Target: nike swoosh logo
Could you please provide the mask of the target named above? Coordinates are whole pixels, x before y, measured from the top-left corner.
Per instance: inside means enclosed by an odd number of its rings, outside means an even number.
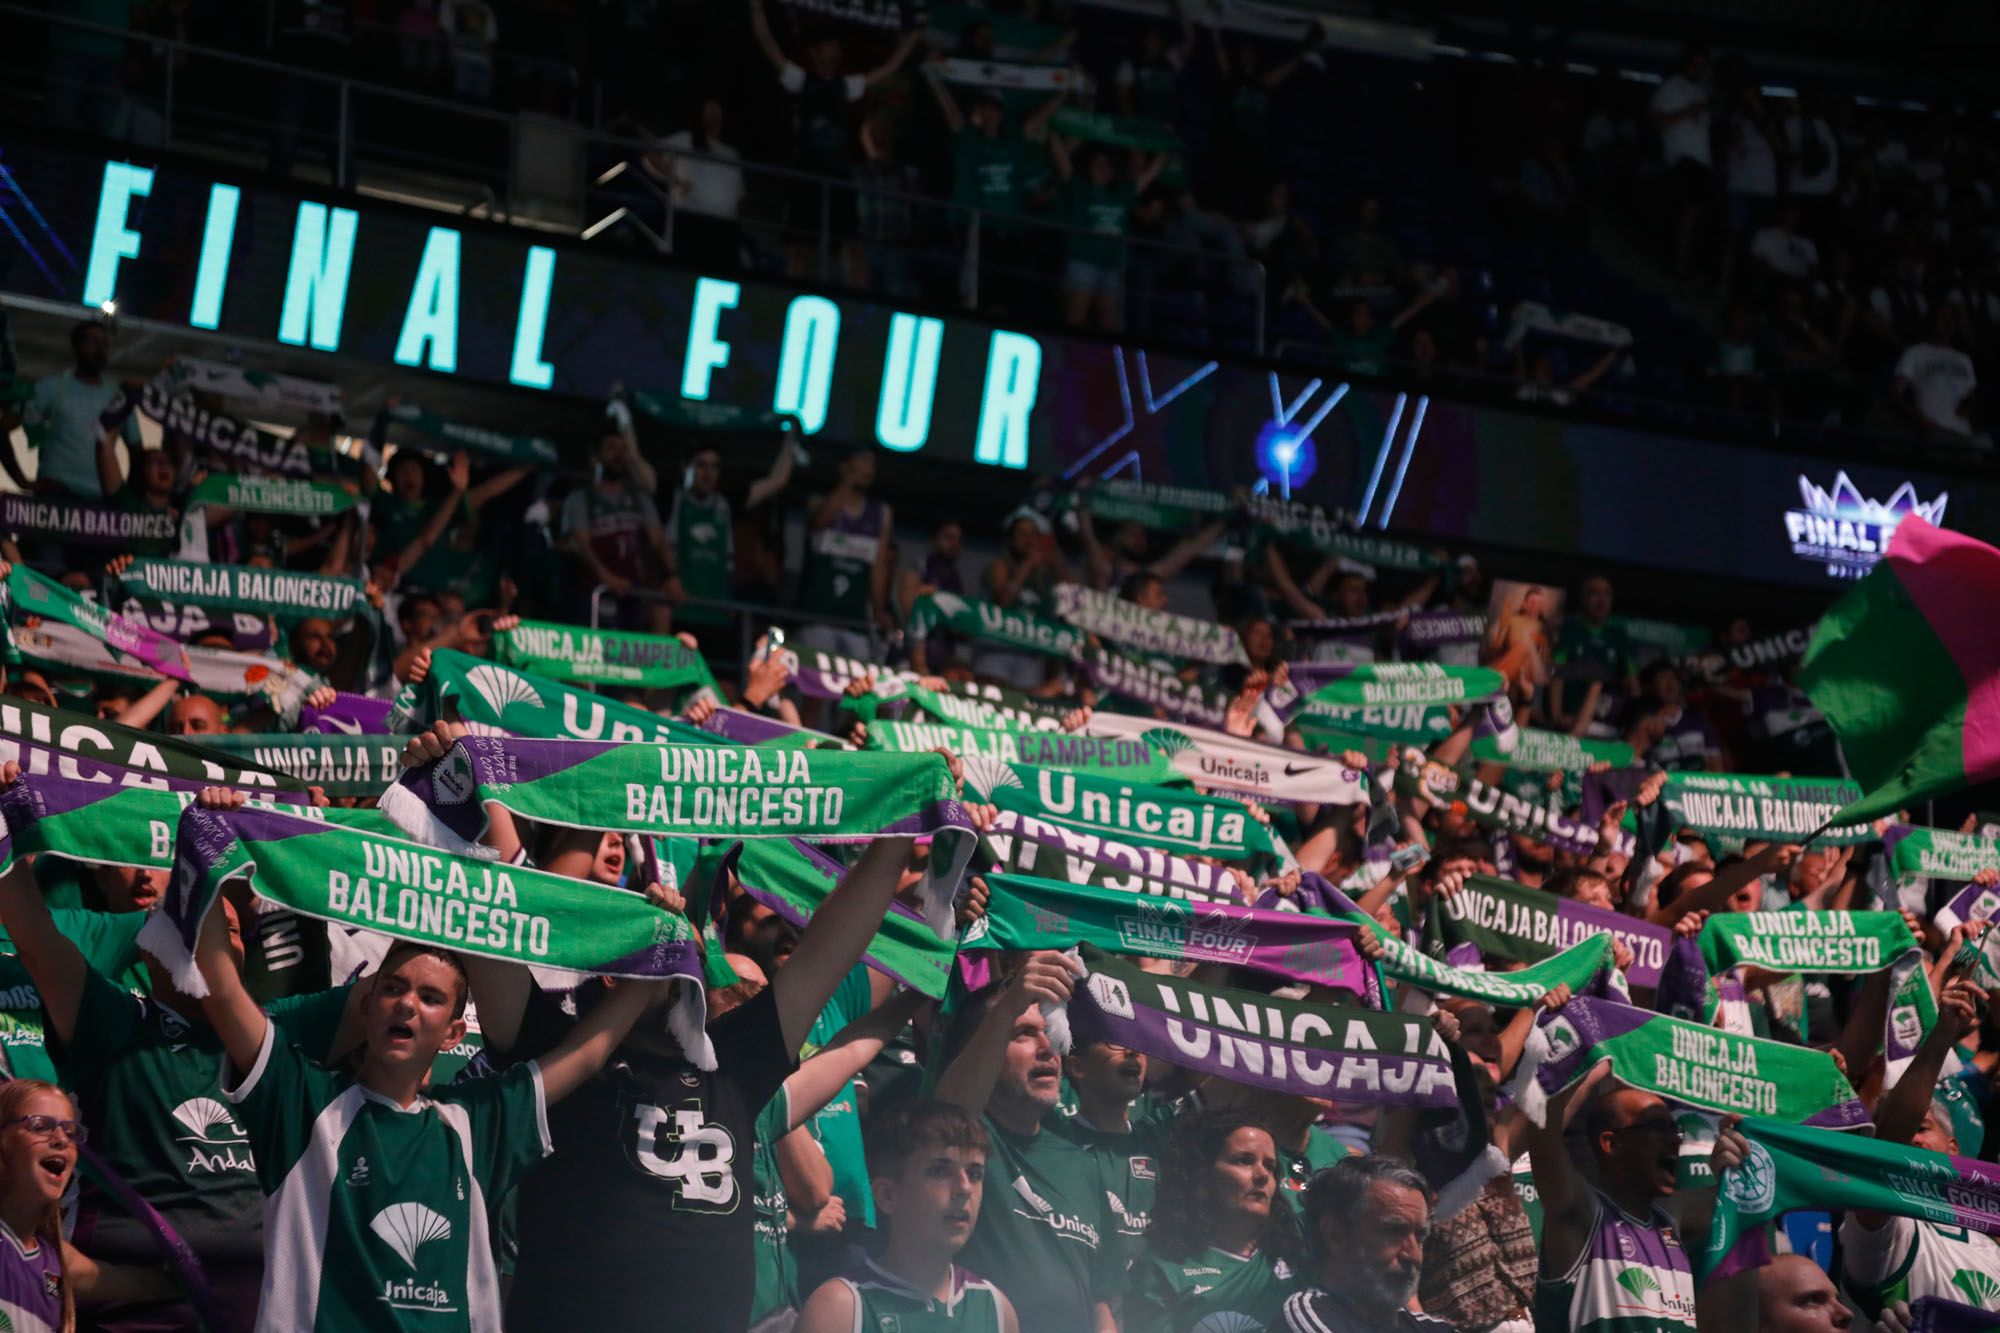
[[[1284,775],[1288,777],[1314,771],[1318,766],[1313,764],[1299,765],[1287,762],[1284,769]]]
[[[340,733],[357,736],[362,734],[362,724],[355,722],[350,722],[322,713],[316,720],[317,725],[321,727],[329,727]]]

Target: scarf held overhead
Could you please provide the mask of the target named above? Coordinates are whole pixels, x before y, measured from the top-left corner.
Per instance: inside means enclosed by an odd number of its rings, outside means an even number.
[[[700,652],[670,636],[591,629],[579,626],[524,620],[512,629],[496,632],[493,641],[495,661],[562,680],[663,689],[714,687],[714,680]]]
[[[1247,659],[1234,631],[1214,622],[1151,609],[1072,583],[1059,583],[1055,589],[1057,614],[1066,622],[1097,637],[1180,660],[1217,664],[1244,663]]]
[[[1449,956],[1461,946],[1471,946],[1482,957],[1530,963],[1549,958],[1594,935],[1612,935],[1626,944],[1635,957],[1627,975],[1632,985],[1656,987],[1673,940],[1672,932],[1627,916],[1489,876],[1473,875],[1451,897],[1439,897],[1433,904],[1426,923],[1426,940],[1433,952]]]
[[[490,959],[622,978],[679,980],[683,993],[671,1016],[672,1030],[692,1060],[712,1070],[714,1056],[703,1029],[702,968],[694,931],[684,917],[654,906],[639,895],[526,868],[459,856],[394,838],[268,810],[221,811],[192,806],[180,816],[172,876],[164,900],[141,931],[140,944],[168,967],[179,989],[198,997],[208,992],[194,957],[201,924],[228,881],[247,879],[260,897],[310,917]]]
[[[1372,800],[1366,773],[1348,767],[1339,759],[1266,744],[1211,729],[1109,713],[1094,713],[1077,730],[1084,736],[1119,737],[1141,741],[1161,752],[1175,773],[1205,789],[1238,793],[1260,802],[1366,805]]]
[[[1085,945],[1080,951],[1089,975],[1078,983],[1068,1004],[1068,1027],[1077,1042],[1104,1041],[1165,1060],[1177,1066],[1275,1092],[1351,1103],[1444,1108],[1457,1103],[1448,1049],[1428,1019],[1347,1006],[1293,1001],[1146,972],[1122,959]]]

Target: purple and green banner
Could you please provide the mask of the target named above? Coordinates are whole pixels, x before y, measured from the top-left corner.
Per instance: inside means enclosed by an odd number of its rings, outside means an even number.
[[[375,735],[264,733],[221,733],[207,737],[208,748],[291,777],[308,786],[317,786],[330,798],[376,798],[401,775],[400,756],[408,737]]]
[[[1060,583],[1055,587],[1057,616],[1100,640],[1122,644],[1145,653],[1159,654],[1177,661],[1217,664],[1241,663],[1246,660],[1234,630],[1217,622],[1144,607],[1130,601],[1073,583]]]
[[[940,629],[956,637],[1046,655],[1067,658],[1076,654],[1087,642],[1084,630],[1015,608],[1002,607],[989,601],[945,592],[933,592],[914,599],[907,628],[910,639],[921,640]]]
[[[1143,742],[1162,755],[1173,773],[1209,792],[1235,794],[1262,803],[1371,804],[1372,794],[1366,771],[1349,767],[1340,757],[1316,755],[1204,727],[1113,713],[1092,713],[1078,728],[1078,734]]]
[[[1302,913],[1258,909],[1217,902],[1198,903],[1008,874],[986,875],[989,896],[986,914],[965,931],[961,947],[973,949],[1067,949],[1084,943],[1109,953],[1238,966],[1286,980],[1344,990],[1368,1008],[1381,1009],[1384,1002],[1374,968],[1354,947],[1360,925]]]
[[[2000,1165],[1764,1117],[1745,1120],[1740,1128],[1751,1147],[1746,1162],[1723,1173],[1706,1251],[1695,1257],[1698,1277],[1718,1277],[1767,1263],[1772,1255],[1767,1225],[1793,1210],[1864,1211],[1914,1218],[1940,1226],[2000,1236]]]
[[[669,1021],[684,1050],[705,1069],[715,1067],[706,1036],[702,965],[693,928],[683,916],[656,907],[638,894],[482,858],[460,856],[395,838],[265,809],[215,810],[195,805],[182,812],[177,830],[174,868],[166,895],[141,932],[140,945],[167,966],[181,991],[198,997],[208,992],[194,955],[202,921],[229,880],[247,880],[261,898],[307,916],[490,959],[623,978],[680,980],[684,985]]]
[[[700,652],[671,636],[596,629],[573,625],[523,620],[510,630],[496,631],[492,639],[495,662],[565,681],[649,689],[715,688],[714,680]]]
[[[1578,995],[1559,1010],[1539,1013],[1510,1088],[1514,1100],[1538,1124],[1543,1123],[1547,1102],[1575,1084],[1599,1064],[1609,1062],[1612,1076],[1624,1085],[1711,1113],[1733,1113],[1844,1130],[1869,1124],[1869,1113],[1830,1054],[1801,1046],[1732,1033],[1609,1000]]]
[[[210,747],[60,709],[51,708],[11,696],[0,698],[0,762],[16,761],[27,774],[53,773],[66,778],[93,782],[195,789],[205,785],[224,785],[289,793],[298,800],[308,784],[257,764],[229,757]]]
[[[1426,942],[1432,953],[1455,962],[1469,956],[1531,964],[1552,957],[1593,936],[1612,936],[1625,943],[1635,957],[1626,977],[1633,986],[1656,987],[1674,939],[1671,931],[1624,915],[1494,877],[1475,875],[1468,877],[1457,893],[1434,899],[1426,923]]]
[[[1837,734],[1849,769],[1867,794],[1839,811],[1838,823],[1858,824],[2000,775],[2000,628],[1991,611],[2000,601],[2000,550],[1911,515],[1897,524],[1886,554],[1859,584],[1830,608],[1819,623],[1796,680]]]
[[[1221,687],[1183,679],[1179,674],[1098,645],[1090,645],[1080,652],[1076,664],[1097,691],[1115,694],[1137,703],[1156,708],[1173,718],[1209,726],[1223,725],[1233,696]]]
[[[0,530],[49,538],[66,543],[103,546],[127,551],[176,541],[180,519],[173,513],[132,512],[73,499],[0,492]]]
[[[289,621],[316,616],[338,621],[354,614],[375,615],[362,581],[272,568],[140,558],[113,577],[127,595],[148,602],[176,605],[193,604],[209,608],[248,612]]]
[[[410,730],[450,716],[452,710],[475,731],[500,732],[529,737],[619,741],[711,743],[711,737],[700,728],[598,695],[540,675],[508,667],[453,650],[435,650],[428,676],[414,691],[415,703],[407,724]]]
[[[1399,794],[1420,797],[1464,814],[1480,827],[1518,834],[1578,856],[1589,857],[1599,852],[1599,826],[1593,822],[1572,819],[1547,798],[1532,799],[1509,787],[1484,781],[1472,765],[1457,770],[1424,759],[1420,752],[1406,752],[1392,779]],[[1619,848],[1630,850],[1630,835],[1620,835]]]
[[[1214,901],[1235,901],[1251,880],[1214,861],[1177,856],[1155,847],[1145,847],[1008,810],[1001,812],[981,837],[997,870],[1070,883],[1095,885],[1124,893]]]
[[[86,864],[118,865],[144,869],[169,869],[174,861],[174,838],[181,812],[195,802],[197,790],[112,785],[46,775],[25,775],[10,787],[0,788],[1,863],[30,852]],[[304,818],[400,838],[400,831],[376,810],[277,804],[269,791],[251,794],[251,807],[278,810]]]
[[[847,868],[801,840],[756,839],[732,843],[711,842],[704,848],[690,879],[697,892],[709,894],[707,916],[719,921],[727,907],[723,876],[732,871],[743,891],[801,931],[837,887]],[[880,922],[862,959],[870,968],[907,987],[939,1000],[945,995],[956,947],[929,928],[917,914],[896,902]]]
[[[1171,764],[1168,751],[1140,737],[1102,737],[1059,731],[1024,731],[996,730],[951,723],[878,719],[867,724],[865,750],[915,755],[943,748],[962,758],[977,757],[1009,764],[1020,763],[1079,772],[1119,782],[1164,785],[1186,781]]]
[[[1185,788],[1120,782],[1081,773],[975,758],[963,762],[967,795],[1017,815],[1064,825],[1072,830],[1184,856],[1214,857],[1228,862],[1278,854],[1278,845],[1265,825],[1238,799],[1203,795]]]
[[[934,854],[920,892],[927,904],[927,922],[948,939],[952,930],[951,898],[977,843],[945,758],[937,754],[896,755],[796,748],[590,742],[466,736],[431,765],[407,771],[378,805],[410,836],[430,845],[470,854],[487,827],[486,804],[496,804],[518,818],[578,829],[715,838],[808,838],[820,841],[861,841],[896,835],[932,837]]]
[[[1897,881],[1934,878],[1949,881],[1970,881],[1983,870],[2000,870],[2000,839],[1912,825],[1898,824],[1889,827],[1882,837],[1890,875]]]
[[[1448,1049],[1429,1019],[1354,1007],[1295,1001],[1143,971],[1125,960],[1086,945],[1079,950],[1088,974],[1076,987],[1067,1006],[1069,1030],[1076,1042],[1105,1041],[1167,1061],[1181,1068],[1280,1093],[1361,1104],[1447,1108],[1458,1102]]]

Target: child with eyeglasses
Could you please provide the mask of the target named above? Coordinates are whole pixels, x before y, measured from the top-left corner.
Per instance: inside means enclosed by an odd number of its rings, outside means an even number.
[[[0,1087],[0,1325],[22,1333],[72,1333],[76,1300],[155,1300],[175,1295],[173,1284],[163,1271],[93,1262],[60,1237],[61,1202],[73,1174],[85,1132],[66,1093],[42,1079],[15,1079]]]

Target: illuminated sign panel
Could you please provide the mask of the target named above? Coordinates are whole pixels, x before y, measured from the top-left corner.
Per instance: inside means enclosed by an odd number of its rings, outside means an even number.
[[[180,172],[113,160],[102,164],[82,283],[71,296],[93,306],[114,299],[132,315],[326,352],[388,360],[405,367],[559,392],[600,394],[619,381],[677,387],[683,399],[795,415],[806,434],[1012,469],[1048,460],[1034,423],[1043,363],[1042,344],[1031,335],[849,300],[531,244],[523,233],[426,224],[398,209],[358,209],[262,193]],[[182,241],[192,232],[202,238],[191,271]]]
[[[1863,576],[1882,558],[1901,519],[1914,515],[1936,525],[1942,525],[1949,495],[1941,492],[1930,502],[1919,501],[1914,485],[1905,480],[1885,503],[1865,498],[1845,471],[1840,471],[1830,491],[1817,486],[1804,474],[1797,479],[1803,508],[1786,511],[1784,522],[1794,556],[1823,566],[1828,578],[1857,579]]]

